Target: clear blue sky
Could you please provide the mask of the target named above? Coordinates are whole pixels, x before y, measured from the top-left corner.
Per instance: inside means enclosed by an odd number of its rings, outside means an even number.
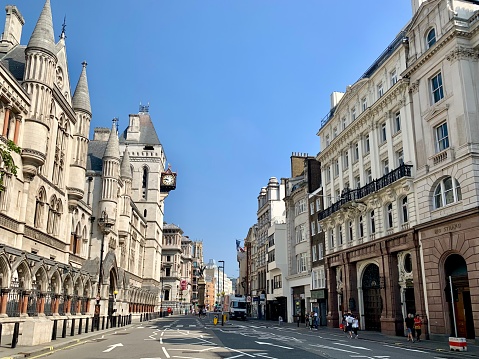
[[[139,104],[150,103],[150,113],[172,169],[178,172],[177,188],[166,200],[165,221],[179,225],[192,240],[203,240],[205,259],[225,260],[226,274],[237,277],[235,239],[245,239],[250,226],[256,223],[257,199],[261,187],[266,186],[270,177],[284,178],[290,176],[290,157],[293,151],[316,155],[319,151],[319,139],[316,135],[322,118],[329,112],[331,91],[345,91],[346,86],[355,82],[389,44],[412,16],[411,0],[324,1],[320,0],[63,0],[51,0],[55,34],[58,40],[63,20],[66,15],[67,51],[71,81],[75,87],[84,59],[89,64],[87,69],[93,116],[92,127],[110,127],[112,117],[119,117],[121,131],[127,126],[129,113],[137,113]],[[26,20],[21,43],[26,44],[44,4],[44,0],[2,0],[3,9],[8,3],[16,5]]]

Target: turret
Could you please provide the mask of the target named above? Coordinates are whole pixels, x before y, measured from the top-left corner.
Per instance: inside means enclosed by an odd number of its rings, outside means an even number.
[[[23,25],[25,24],[25,20],[19,11],[16,6],[8,5],[5,7],[6,13],[6,17],[4,30],[1,41],[0,46],[0,52],[7,52],[14,47],[20,44],[21,37]]]
[[[88,136],[92,114],[91,113],[90,99],[86,71],[86,62],[81,63],[83,67],[72,101],[72,105],[76,115],[76,130],[73,136],[73,140],[76,150],[71,152],[73,157],[70,166],[70,172],[68,188],[68,195],[69,207],[76,207],[78,201],[83,197],[84,189],[84,182],[86,167],[86,163],[88,144]]]
[[[26,61],[23,86],[32,99],[30,111],[25,120],[22,148],[23,171],[27,178],[35,175],[38,167],[44,164],[46,155],[46,141],[38,141],[37,138],[48,138],[49,126],[49,119],[54,115],[51,110],[52,95],[57,58],[55,52],[55,45],[50,0],[46,0],[45,4],[25,51]],[[37,71],[40,67],[43,71]]]
[[[120,175],[123,185],[120,198],[120,206],[121,204],[118,229],[119,239],[119,243],[120,245],[124,243],[128,236],[129,232],[131,213],[131,191],[132,177],[131,170],[130,159],[128,151],[128,146],[126,146],[122,159],[120,169]]]

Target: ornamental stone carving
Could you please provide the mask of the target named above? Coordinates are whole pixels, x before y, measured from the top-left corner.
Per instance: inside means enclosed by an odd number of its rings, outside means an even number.
[[[453,49],[447,56],[446,54],[446,59],[452,63],[458,60],[478,60],[479,58],[479,53],[478,51],[471,48],[468,48],[460,46]]]

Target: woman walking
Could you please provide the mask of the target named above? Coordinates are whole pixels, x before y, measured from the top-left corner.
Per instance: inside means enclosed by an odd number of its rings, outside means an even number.
[[[358,316],[354,316],[352,324],[352,327],[355,337],[356,340],[358,337],[359,321]]]

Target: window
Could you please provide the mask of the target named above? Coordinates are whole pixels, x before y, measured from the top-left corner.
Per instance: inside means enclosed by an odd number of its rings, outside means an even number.
[[[326,278],[324,268],[319,268],[318,273],[318,287],[321,288],[325,288],[326,286]]]
[[[356,118],[356,110],[357,109],[353,108],[351,110],[351,118],[353,122]]]
[[[364,232],[363,217],[361,216],[359,216],[358,221],[358,230],[359,238],[362,238],[364,236]]]
[[[311,235],[313,235],[313,237],[316,233],[316,224],[313,220],[313,222],[311,222]]]
[[[433,99],[433,103],[437,103],[438,102],[442,99],[444,98],[443,86],[441,73],[440,72],[432,78],[430,79],[431,85],[432,95]]]
[[[388,229],[394,228],[393,227],[393,208],[392,203],[389,203],[386,207],[386,224]]]
[[[433,28],[427,33],[426,38],[426,45],[427,49],[428,49],[435,44],[436,40],[436,38],[435,29]]]
[[[448,148],[449,148],[448,131],[447,123],[445,122],[435,128],[436,144],[436,152],[440,152]]]
[[[295,229],[296,243],[298,243],[302,242],[306,240],[305,235],[305,229],[304,224],[297,225]]]
[[[368,168],[367,170],[366,168],[365,175],[367,183],[371,183],[372,181],[372,173],[371,168]]]
[[[359,145],[360,144],[356,143],[354,149],[354,160],[357,161],[359,160]]]
[[[318,260],[322,260],[324,257],[324,250],[323,245],[324,244],[320,243],[318,245]]]
[[[295,207],[295,214],[296,216],[307,211],[307,208],[306,199],[302,199],[296,202]]]
[[[321,210],[321,202],[320,198],[317,198],[316,201],[316,207],[317,211]]]
[[[322,230],[319,220],[317,220],[317,233],[321,233],[322,231]]]
[[[301,253],[296,256],[297,264],[297,272],[299,273],[306,272],[307,268],[306,257],[306,253],[302,252],[304,253]]]
[[[348,239],[349,241],[353,241],[353,223],[354,222],[350,221],[348,223]]]
[[[435,209],[440,208],[444,206],[461,200],[462,198],[461,189],[459,184],[457,180],[449,176],[442,179],[436,187],[434,193],[434,205]]]
[[[391,87],[395,85],[397,82],[397,74],[396,70],[394,70],[390,72],[390,81]]]
[[[55,151],[53,171],[52,179],[54,184],[62,186],[63,182],[63,177],[65,164],[66,148],[69,135],[68,136],[69,125],[68,121],[62,117],[61,117],[58,124],[58,128],[55,147]]]
[[[282,288],[282,275],[277,275],[273,277],[273,288],[276,289]]]
[[[169,291],[168,289],[164,291],[165,295],[164,293],[164,299],[165,301],[169,301],[170,299],[170,289]]]
[[[383,84],[381,83],[380,82],[377,86],[377,94],[378,100],[384,93]]]
[[[275,260],[275,250],[270,250],[272,251],[268,252],[268,263],[274,262]]]
[[[402,219],[403,223],[407,223],[408,221],[408,208],[407,197],[404,197],[402,200],[401,209],[402,207]]]
[[[310,215],[313,215],[314,213],[314,202],[311,202],[310,205]]]
[[[334,247],[334,234],[333,230],[330,230],[329,235],[330,233],[330,241],[329,246],[330,244],[330,249],[333,249]]]
[[[365,136],[364,141],[364,145],[365,153],[369,153],[370,151],[370,141],[369,134],[368,134],[366,135]]]
[[[326,146],[329,146],[330,144],[330,139],[329,135],[326,135],[325,138]]]
[[[347,150],[345,153],[344,151],[343,158],[343,166],[345,169],[349,167],[349,155]]]
[[[346,129],[347,126],[346,117],[343,117],[342,120],[342,128],[343,130]]]
[[[385,175],[389,173],[389,163],[388,159],[386,159],[382,161],[383,173]]]
[[[371,233],[375,233],[375,214],[373,209],[370,213],[370,229]]]
[[[404,163],[404,157],[403,150],[401,149],[396,152],[396,156],[398,167],[402,166]]]
[[[337,228],[337,232],[338,244],[340,246],[342,246],[343,242],[342,231],[342,227],[340,224]]]
[[[338,132],[337,127],[334,127],[333,130],[333,138],[336,138],[338,134]]]
[[[334,165],[334,177],[337,177],[339,174],[339,161],[340,160],[336,159]]]
[[[313,247],[312,245],[312,260],[313,262],[317,260],[317,248],[315,244]]]
[[[360,182],[360,176],[356,176],[355,179],[356,188],[360,188],[361,183]]]
[[[380,133],[381,139],[381,143],[385,143],[387,140],[387,136],[386,123],[382,123],[381,126]]]
[[[400,131],[401,129],[401,120],[400,113],[399,111],[395,113],[394,122],[395,127],[395,131],[396,133]]]
[[[326,172],[326,181],[328,184],[331,180],[331,168],[329,167],[327,167]]]
[[[367,99],[365,96],[361,101],[362,107],[362,111],[365,111],[367,108]]]
[[[36,228],[42,228],[43,224],[43,216],[44,210],[46,207],[46,193],[44,187],[41,187],[36,198],[36,202],[34,218],[34,224]]]
[[[312,289],[318,289],[319,287],[319,274],[317,270],[314,270],[312,273]]]
[[[148,168],[146,167],[143,168],[142,183],[142,197],[143,199],[147,199],[148,187]]]

